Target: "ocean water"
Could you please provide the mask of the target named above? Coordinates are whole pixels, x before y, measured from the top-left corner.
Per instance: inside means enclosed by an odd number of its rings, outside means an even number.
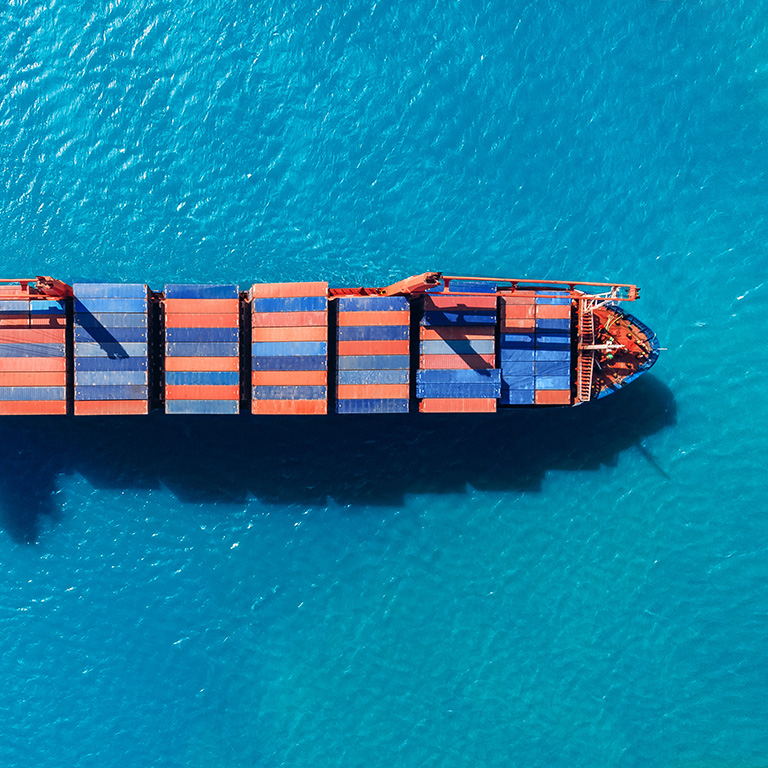
[[[457,274],[635,282],[643,287],[635,313],[656,330],[666,350],[651,373],[616,395],[577,409],[471,417],[308,419],[5,419],[0,425],[0,596],[1,766],[209,768],[478,766],[755,768],[768,764],[768,323],[768,1],[601,0],[302,1],[220,0],[11,0],[0,9],[0,258],[3,275],[164,282],[327,279],[333,284],[382,284],[433,268]]]

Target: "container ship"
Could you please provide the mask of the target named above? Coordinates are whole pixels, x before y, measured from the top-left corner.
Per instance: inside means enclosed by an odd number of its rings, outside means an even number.
[[[144,284],[86,282],[70,284],[48,277],[0,280],[0,415],[141,415],[157,409],[169,414],[210,414],[305,415],[399,413],[486,413],[508,408],[572,406],[601,398],[627,385],[655,364],[660,348],[654,333],[624,308],[639,297],[636,285],[447,276],[432,271],[380,288],[330,288],[327,282],[257,283],[243,291],[235,284],[168,284],[158,293]]]

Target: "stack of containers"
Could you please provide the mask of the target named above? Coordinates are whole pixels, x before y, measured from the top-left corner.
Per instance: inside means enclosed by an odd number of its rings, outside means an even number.
[[[148,410],[147,303],[147,286],[143,284],[92,284],[74,284],[74,300],[75,415],[113,415],[146,414]]]
[[[536,299],[536,326],[534,356],[535,362],[535,404],[540,405],[566,405],[571,403],[571,297],[553,297],[550,292],[550,297],[538,295]]]
[[[239,368],[239,289],[237,285],[185,284],[165,285],[165,411],[170,414],[238,414],[240,401]]]
[[[65,341],[66,321],[64,305],[57,301],[34,298],[30,300],[0,299],[0,415],[53,414],[66,414],[66,370]]]
[[[250,289],[252,338],[252,413],[260,415],[314,415],[327,413],[328,284],[324,282],[255,284]]]
[[[570,335],[571,329],[570,298],[539,295],[532,291],[517,291],[501,298],[502,310],[500,333],[500,363],[502,375],[501,405],[571,404],[571,346]]]
[[[385,413],[406,413],[409,409],[409,359],[410,306],[407,298],[400,296],[348,296],[337,299],[337,414]]]
[[[500,395],[501,379],[500,371],[495,369],[495,330],[497,315],[497,301],[494,285],[492,295],[433,294],[425,296],[423,317],[420,328],[420,358],[417,376],[417,397],[421,399],[420,412],[495,412],[497,399]]]

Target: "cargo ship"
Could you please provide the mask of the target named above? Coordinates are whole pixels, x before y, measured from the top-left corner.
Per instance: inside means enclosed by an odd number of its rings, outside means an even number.
[[[649,369],[659,356],[659,344],[653,332],[624,308],[639,297],[638,287],[626,284],[459,277],[431,271],[384,287],[332,288],[325,282],[255,283],[246,291],[233,284],[171,284],[156,292],[143,283],[68,283],[48,277],[0,280],[0,415],[142,415],[158,409],[168,414],[206,414],[307,415],[403,413],[490,413],[500,409],[580,405],[617,391]]]

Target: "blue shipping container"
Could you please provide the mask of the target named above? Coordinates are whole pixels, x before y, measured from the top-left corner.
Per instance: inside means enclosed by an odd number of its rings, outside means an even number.
[[[570,377],[571,371],[570,361],[564,360],[559,360],[555,361],[537,361],[535,365],[536,376],[556,376],[561,377],[563,376]]]
[[[144,357],[114,358],[99,357],[76,357],[75,362],[75,371],[147,371],[148,367],[148,359]]]
[[[166,284],[164,291],[166,299],[236,299],[239,295],[239,289],[237,285],[229,284]]]
[[[148,390],[147,386],[135,385],[94,385],[92,386],[75,386],[75,400],[80,401],[107,400],[148,400]]]
[[[533,376],[535,369],[533,360],[523,361],[518,360],[512,361],[502,360],[501,369],[503,378],[514,375],[518,375]]]
[[[115,328],[147,328],[148,321],[146,314],[140,313],[79,313],[74,316],[75,325],[84,328],[96,327]]]
[[[572,300],[568,297],[556,297],[550,298],[542,296],[536,296],[536,304],[557,305],[570,305]]]
[[[416,395],[419,398],[489,398],[494,399],[500,397],[501,385],[500,381],[482,384],[474,383],[451,383],[417,384]]]
[[[535,344],[536,349],[559,350],[569,350],[571,345],[570,336],[560,336],[548,334],[549,335],[536,335]]]
[[[258,385],[252,387],[252,396],[254,400],[324,400],[327,396],[327,388],[323,386],[298,385],[294,386],[289,385],[281,386],[262,386]]]
[[[66,312],[65,306],[61,303],[57,301],[47,300],[34,300],[29,302],[29,307],[30,313],[34,316],[44,315],[57,316],[63,316]]]
[[[532,390],[511,390],[502,388],[500,403],[503,405],[532,405],[535,401],[535,392]]]
[[[252,342],[252,351],[253,357],[291,356],[318,356],[327,354],[327,342],[318,342],[301,341],[297,342]]]
[[[388,340],[407,340],[409,337],[409,325],[400,325],[398,326],[339,326],[337,329],[337,339],[341,341],[365,341]]]
[[[213,371],[194,372],[182,371],[167,371],[165,375],[165,384],[175,386],[179,385],[188,386],[192,385],[196,386],[215,385],[238,385],[240,380],[240,374],[236,371],[227,372]]]
[[[430,310],[425,312],[421,324],[428,327],[437,327],[455,325],[496,325],[496,311],[490,310],[442,311]]]
[[[394,369],[374,370],[337,370],[337,384],[344,384],[365,385],[370,384],[409,384],[409,372],[407,369],[403,370]]]
[[[327,370],[327,357],[324,355],[316,355],[312,356],[286,356],[252,357],[252,369],[263,371],[304,371]]]
[[[19,314],[27,313],[29,310],[29,306],[30,302],[25,300],[2,300],[0,303],[0,312],[5,312],[14,314],[18,313]]]
[[[172,400],[165,403],[165,412],[168,414],[205,414],[228,415],[237,415],[239,412],[239,401],[235,400]]]
[[[535,377],[533,373],[527,374],[510,374],[504,373],[502,380],[502,390],[504,388],[518,390],[535,390]]]
[[[495,350],[495,341],[492,339],[483,339],[479,340],[428,340],[420,342],[420,354],[425,355],[470,354],[493,354]]]
[[[536,318],[536,331],[562,331],[570,333],[571,323],[570,319],[540,318]]]
[[[85,298],[83,299],[75,299],[74,306],[75,313],[99,313],[103,312],[110,313],[147,313],[147,300],[136,298]]]
[[[84,328],[76,326],[74,330],[74,342],[118,343],[129,342],[147,342],[147,331],[146,327],[136,328],[123,328],[119,327],[113,328],[97,327],[93,326],[88,328]]]
[[[54,400],[65,400],[65,387],[48,387],[0,387],[0,401],[20,401],[43,400],[47,401]]]
[[[283,298],[256,298],[252,300],[252,312],[255,314],[261,313],[282,312],[306,312],[325,311],[327,308],[327,297],[285,297]]]
[[[501,367],[504,368],[507,363],[522,362],[533,362],[535,354],[534,348],[517,349],[502,347],[500,345],[499,356],[502,364]]]
[[[122,371],[118,370],[108,371],[93,371],[81,370],[75,369],[75,386],[82,386],[111,385],[141,385],[146,386],[148,383],[148,374],[146,370],[142,371]]]
[[[138,299],[147,297],[147,284],[114,283],[74,283],[72,287],[75,297],[80,298],[136,298]]]
[[[497,287],[496,283],[484,281],[480,281],[476,282],[468,281],[450,280],[448,294],[461,293],[487,293],[489,294],[496,293]]]
[[[336,411],[340,414],[362,414],[385,413],[407,413],[409,409],[409,400],[405,399],[341,399],[336,401]]]
[[[131,342],[120,343],[118,342],[75,342],[75,358],[82,357],[106,357],[110,358],[147,357],[147,343]]]
[[[397,311],[408,310],[410,306],[408,299],[402,296],[383,297],[373,296],[352,296],[348,297],[341,297],[337,300],[339,312],[376,311]]]
[[[234,342],[226,343],[204,342],[193,343],[181,342],[168,342],[166,345],[166,356],[189,357],[237,357],[239,354],[239,344]]]
[[[540,376],[536,375],[535,385],[537,390],[563,390],[570,389],[571,384],[570,380],[570,376]]]
[[[337,368],[340,370],[371,370],[394,369],[409,369],[410,360],[408,355],[339,355],[337,358]]]
[[[571,355],[570,344],[567,348],[561,349],[543,349],[539,348],[534,351],[534,358],[538,364],[539,361],[570,361]]]
[[[464,384],[476,383],[481,384],[498,383],[501,379],[501,371],[496,369],[475,370],[431,369],[425,369],[417,371],[417,384],[459,383]]]
[[[237,342],[239,339],[239,327],[235,326],[230,328],[166,328],[166,342]]]
[[[64,357],[65,353],[65,345],[53,343],[2,343],[0,346],[0,357]]]

